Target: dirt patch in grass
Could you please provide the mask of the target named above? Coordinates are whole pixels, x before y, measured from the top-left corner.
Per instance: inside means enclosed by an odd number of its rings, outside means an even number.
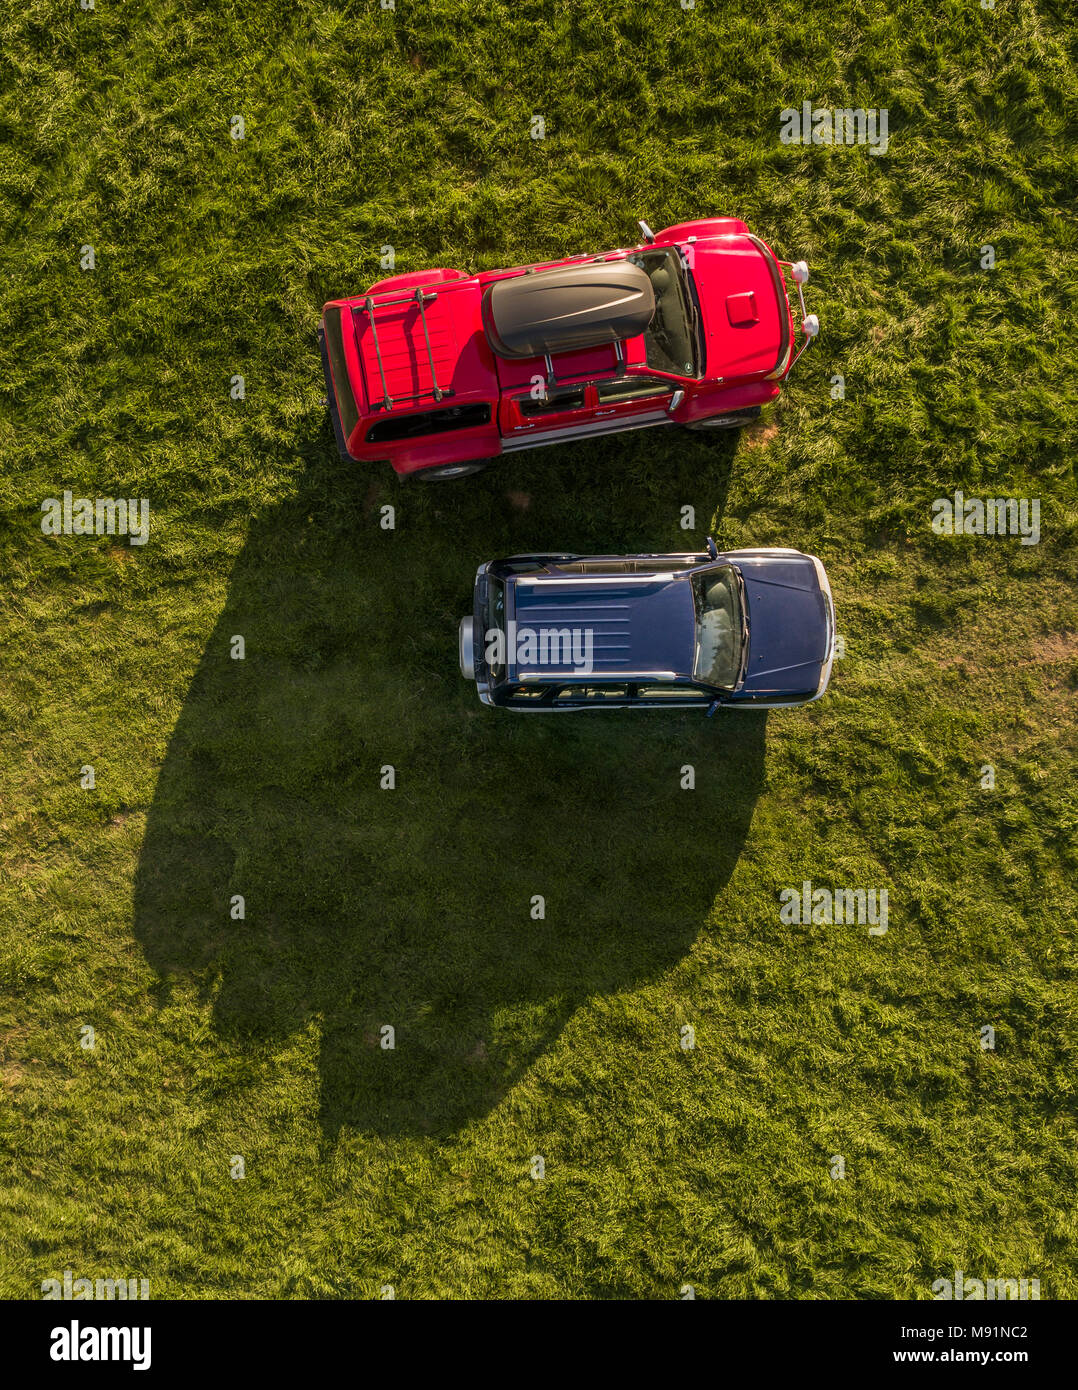
[[[27,1029],[15,1027],[0,1034],[0,1083],[5,1091],[13,1090],[24,1081],[29,1071],[28,1065],[20,1059],[10,1054],[19,1049],[28,1035]]]
[[[22,1062],[10,1061],[0,1062],[0,1083],[5,1091],[12,1091],[18,1087],[25,1078],[28,1069]]]
[[[1078,632],[1064,632],[1046,634],[1035,638],[1032,644],[1032,661],[1027,664],[1050,665],[1078,660]]]
[[[758,449],[768,446],[779,434],[779,424],[776,419],[765,423],[761,422],[754,425],[745,431],[745,439],[746,447],[750,449]]]

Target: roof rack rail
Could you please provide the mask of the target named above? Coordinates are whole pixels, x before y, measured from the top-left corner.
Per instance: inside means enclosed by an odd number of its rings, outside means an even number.
[[[353,311],[367,313],[383,391],[382,402],[371,402],[374,407],[391,411],[397,402],[389,394],[375,320],[375,310],[406,304],[417,305],[422,326],[432,381],[432,390],[411,393],[397,400],[419,400],[429,396],[438,402],[455,394],[451,387],[439,387],[428,327],[425,315],[425,305],[438,299],[437,293],[418,288],[412,293],[400,298],[376,302],[369,293],[361,304]],[[357,354],[361,357],[355,321],[353,316],[353,330],[355,334]]]

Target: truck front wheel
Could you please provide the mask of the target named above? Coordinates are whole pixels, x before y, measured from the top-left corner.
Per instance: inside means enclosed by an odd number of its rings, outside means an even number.
[[[756,406],[688,423],[685,427],[691,430],[705,430],[734,429],[739,428],[759,418],[761,414],[761,406]]]

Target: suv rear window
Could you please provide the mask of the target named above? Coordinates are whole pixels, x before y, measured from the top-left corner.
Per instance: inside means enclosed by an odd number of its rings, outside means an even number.
[[[468,405],[443,407],[433,410],[403,414],[388,414],[371,426],[366,435],[366,442],[371,443],[395,441],[485,425],[491,421],[491,407],[488,402]]]

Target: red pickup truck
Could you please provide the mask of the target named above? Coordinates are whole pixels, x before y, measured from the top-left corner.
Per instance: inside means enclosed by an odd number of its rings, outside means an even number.
[[[389,277],[372,284],[364,295],[326,303],[318,334],[334,431],[342,458],[357,461],[387,460],[398,474],[436,480],[475,474],[504,453],[638,428],[674,424],[696,429],[735,428],[758,415],[762,405],[776,396],[793,365],[820,329],[817,317],[805,312],[806,263],[783,262],[738,219],[718,218],[678,224],[656,235],[642,222],[643,244],[606,253],[473,275],[446,268]],[[796,288],[801,320],[795,327],[788,281]]]

